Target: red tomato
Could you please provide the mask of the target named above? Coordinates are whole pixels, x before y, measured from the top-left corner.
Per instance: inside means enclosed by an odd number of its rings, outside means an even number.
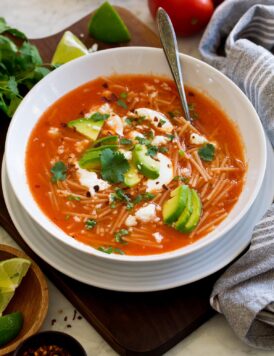
[[[206,26],[214,10],[214,6],[212,0],[148,0],[148,3],[151,13],[154,17],[156,16],[157,8],[160,7],[164,8],[170,17],[174,27],[177,34],[183,36],[188,36],[198,32]]]

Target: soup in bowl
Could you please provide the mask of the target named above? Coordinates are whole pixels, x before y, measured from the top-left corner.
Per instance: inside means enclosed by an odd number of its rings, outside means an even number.
[[[265,167],[265,139],[259,119],[248,100],[234,84],[214,69],[199,61],[182,55],[186,76],[186,92],[192,119],[191,123],[185,120],[175,86],[169,75],[162,51],[157,49],[127,48],[106,51],[77,60],[55,71],[30,92],[13,119],[7,139],[7,161],[8,173],[13,187],[22,204],[35,220],[54,236],[81,250],[113,258],[140,260],[176,256],[192,251],[221,236],[235,225],[245,214],[255,199],[262,181]],[[17,146],[23,161],[16,167],[14,147],[16,132],[22,124],[18,118],[26,117],[28,111],[30,115]],[[21,181],[15,180],[14,169]],[[123,67],[120,61],[123,57]]]

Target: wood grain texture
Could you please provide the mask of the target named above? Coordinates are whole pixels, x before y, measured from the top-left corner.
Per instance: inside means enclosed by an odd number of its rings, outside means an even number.
[[[15,350],[20,343],[27,338],[39,331],[40,327],[41,327],[47,313],[48,307],[48,290],[47,283],[43,274],[37,264],[33,261],[26,275],[23,279],[20,285],[16,290],[15,294],[13,297],[3,315],[18,311],[22,312],[24,321],[22,329],[16,338],[4,346],[0,348],[0,355],[6,355]],[[15,257],[30,259],[26,254],[12,247],[0,244],[0,261]]]
[[[122,355],[161,355],[193,331],[214,314],[209,304],[209,296],[217,274],[192,284],[163,292],[141,293],[122,293],[104,290],[82,284],[58,272],[48,265],[30,250],[16,230],[7,212],[1,190],[0,199],[0,223],[29,256],[34,259],[60,290],[118,353]],[[132,34],[132,39],[127,45],[147,46],[160,47],[160,42],[157,35],[128,11],[122,8],[117,8]],[[56,46],[63,33],[63,31],[47,38],[31,41],[38,46],[45,61],[50,61]],[[84,34],[83,41],[87,46],[91,46],[95,41],[87,35],[87,26],[90,16],[88,16],[68,28],[77,35]],[[6,120],[0,119],[0,159],[3,155],[5,136],[8,125]],[[111,46],[99,43],[99,49],[111,48]]]

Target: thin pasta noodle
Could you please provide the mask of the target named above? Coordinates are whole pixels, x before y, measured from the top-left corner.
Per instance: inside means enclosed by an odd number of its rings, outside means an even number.
[[[114,222],[110,230],[110,233],[113,233],[120,222],[121,218],[125,212],[126,208],[127,207],[122,207],[120,212],[117,218]]]
[[[224,213],[224,214],[211,221],[207,224],[203,226],[199,229],[197,231],[197,235],[199,232],[199,234],[208,229],[212,227],[213,228],[214,228],[216,224],[217,224],[223,220],[225,219],[225,218],[228,214],[229,213]]]
[[[225,195],[226,194],[231,190],[234,185],[233,183],[230,183],[227,188],[223,190],[221,194],[220,194],[215,198],[216,199],[212,201],[212,204],[217,204],[217,202],[219,202]]]
[[[138,238],[133,238],[123,237],[123,238],[125,241],[130,242],[134,244],[145,246],[153,247],[158,248],[163,248],[163,245],[155,243],[145,240]]]
[[[204,169],[195,161],[191,155],[189,157],[189,161],[191,162],[203,177],[206,182],[209,180],[208,176]]]
[[[195,157],[193,157],[199,165],[199,166],[203,168],[203,169],[207,175],[208,179],[210,180],[211,178],[203,164],[201,160],[197,151],[196,149],[193,153],[193,156]]]

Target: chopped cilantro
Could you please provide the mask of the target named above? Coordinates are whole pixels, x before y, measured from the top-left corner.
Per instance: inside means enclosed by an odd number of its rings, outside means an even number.
[[[117,100],[117,105],[118,105],[123,108],[125,109],[129,108],[128,107],[125,101],[121,99]]]
[[[134,202],[133,200],[134,205],[138,204],[143,201],[148,201],[154,198],[155,196],[154,194],[147,192],[146,193],[137,195],[134,200]]]
[[[185,155],[185,151],[181,149],[180,148],[179,153],[180,157],[184,157]]]
[[[166,137],[172,142],[174,140],[175,136],[172,134],[166,134]]]
[[[152,139],[154,138],[154,134],[152,130],[151,130],[145,134],[146,137],[151,140]]]
[[[212,144],[208,143],[203,146],[203,147],[198,150],[198,153],[201,159],[205,161],[212,161],[214,159],[215,153],[215,146]]]
[[[123,240],[123,236],[125,236],[129,234],[129,231],[125,229],[122,229],[120,230],[114,233],[116,234],[114,234],[115,240],[116,242],[124,244],[127,244],[127,242]]]
[[[153,157],[157,154],[158,150],[158,147],[153,145],[150,145],[150,143],[147,147],[147,151],[146,155],[151,156],[149,157]]]
[[[129,196],[121,189],[120,188],[116,188],[115,192],[117,199],[123,201],[123,200],[129,202],[131,200]]]
[[[133,118],[126,118],[125,121],[128,125],[132,125]]]
[[[175,181],[179,181],[187,183],[189,180],[189,178],[180,176],[176,176],[172,179]]]
[[[99,252],[100,251],[108,254],[115,253],[122,255],[126,254],[121,250],[122,249],[111,247],[113,246],[107,247],[101,246],[99,247],[98,248]]]
[[[191,111],[195,110],[196,104],[194,103],[188,103],[188,107],[190,111]]]
[[[129,164],[124,155],[120,152],[115,152],[112,150],[108,148],[107,148],[103,150],[102,151],[100,158],[102,170],[102,178],[110,183],[116,183],[123,182],[124,180],[124,173],[126,173],[129,169]]]
[[[120,93],[120,98],[125,99],[127,99],[128,95],[128,93],[127,92],[124,92]]]
[[[57,161],[59,162],[56,162],[50,170],[50,171],[52,174],[52,175],[51,179],[53,183],[56,183],[58,181],[64,181],[66,178],[67,166],[61,161]]]
[[[146,118],[145,116],[140,116],[137,121],[138,124],[142,124],[143,122]]]
[[[181,114],[180,110],[175,110],[172,112],[168,112],[168,113],[170,116],[172,118],[176,117],[181,116]]]
[[[69,201],[79,201],[82,199],[78,196],[72,195],[68,195],[67,198]]]
[[[90,116],[90,120],[91,119],[96,122],[99,121],[103,121],[109,118],[110,115],[108,114],[102,114],[98,112],[96,112]]]
[[[132,140],[125,138],[121,138],[120,140],[120,144],[125,145],[131,145],[132,144]]]
[[[168,148],[166,147],[160,147],[159,150],[159,152],[163,153],[167,153],[168,152]]]
[[[138,136],[135,138],[140,144],[145,145],[149,145],[150,143],[150,141],[148,139]]]
[[[162,119],[160,119],[160,124],[163,125],[166,123],[166,120]]]
[[[89,230],[93,229],[96,225],[97,222],[93,219],[87,219],[85,223],[85,227],[88,231]]]

